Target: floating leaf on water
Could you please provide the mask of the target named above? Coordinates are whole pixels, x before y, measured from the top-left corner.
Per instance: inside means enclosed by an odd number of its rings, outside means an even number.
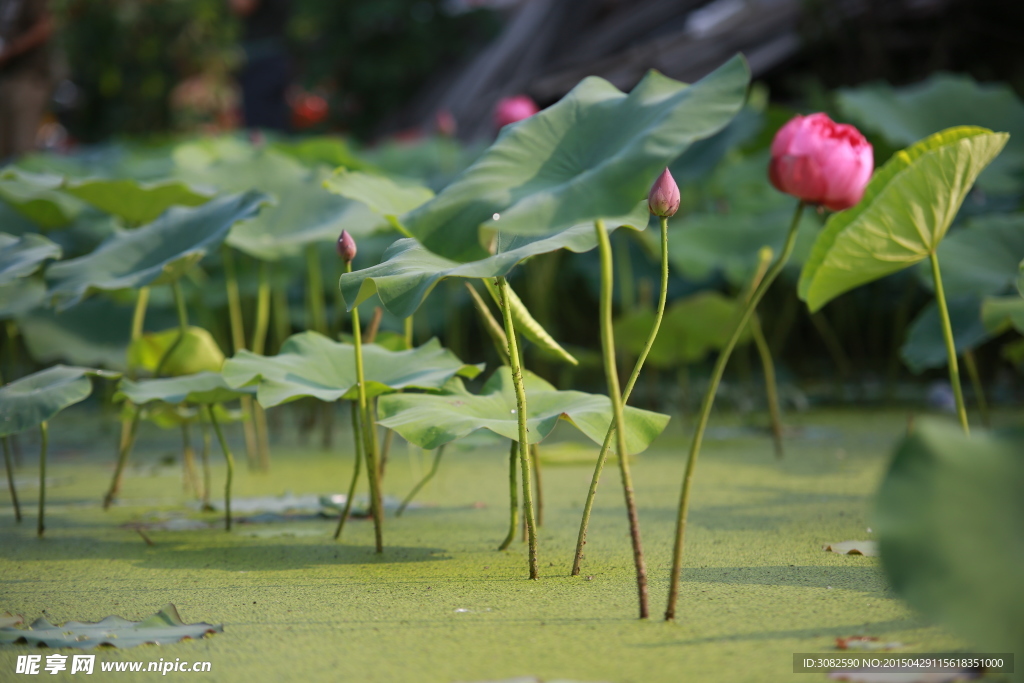
[[[872,557],[879,555],[878,546],[876,541],[866,540],[868,541],[847,541],[836,543],[826,544],[822,546],[823,550],[832,552],[837,554],[854,555],[860,555]]]
[[[117,616],[109,616],[98,622],[83,622],[69,621],[57,627],[45,618],[40,618],[27,627],[0,627],[0,644],[9,645],[23,644],[35,647],[93,649],[99,646],[109,646],[123,649],[145,644],[163,645],[176,643],[186,639],[198,639],[210,634],[223,633],[223,626],[206,623],[187,624],[183,622],[174,604],[170,603],[157,613],[139,622],[130,621]]]

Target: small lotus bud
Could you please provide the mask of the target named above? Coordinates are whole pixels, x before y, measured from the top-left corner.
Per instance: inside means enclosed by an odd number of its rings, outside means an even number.
[[[680,205],[680,191],[667,167],[651,187],[648,198],[649,210],[653,215],[666,218],[675,215]]]
[[[351,263],[354,259],[357,253],[357,247],[355,241],[347,231],[343,230],[338,239],[336,245],[337,252],[340,258],[346,263]]]

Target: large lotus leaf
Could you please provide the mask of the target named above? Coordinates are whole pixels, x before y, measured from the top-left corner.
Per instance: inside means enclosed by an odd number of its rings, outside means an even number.
[[[663,326],[664,333],[673,341],[677,358],[680,362],[689,363],[700,361],[710,352],[722,349],[732,335],[743,309],[742,302],[713,291],[705,291],[677,301],[666,311]],[[738,344],[746,344],[750,339],[750,331],[748,326],[741,335]]]
[[[598,245],[593,224],[584,224],[542,237],[520,236],[503,236],[501,248],[494,256],[467,263],[460,263],[435,254],[414,239],[401,239],[394,242],[384,253],[380,264],[358,271],[342,275],[340,279],[341,295],[350,308],[377,294],[384,308],[399,318],[407,317],[413,314],[436,284],[446,277],[485,278],[504,276],[519,262],[534,255],[565,249],[578,253],[589,251]],[[635,206],[632,214],[609,221],[612,230],[621,225],[645,226],[649,215],[646,199]]]
[[[988,297],[982,301],[981,316],[983,323],[988,330],[994,334],[999,334],[1012,327],[1024,335],[1024,298],[1014,295],[1005,297]]]
[[[1024,557],[1024,451],[1024,434],[1019,430],[1001,433],[975,433],[967,438],[953,422],[921,420],[899,446],[878,494],[876,523],[883,566],[892,588],[915,608],[931,618],[939,620],[987,651],[1020,651],[1024,640],[1024,584],[1021,580],[1021,564]]]
[[[289,155],[308,166],[316,166],[325,165],[332,168],[343,167],[350,169],[360,169],[369,166],[354,154],[345,139],[337,136],[314,136],[300,138],[293,141],[276,141],[271,144],[271,148],[278,152]]]
[[[177,180],[164,180],[151,183],[144,183],[130,179],[115,179],[92,178],[65,183],[64,192],[76,197],[105,212],[120,217],[130,224],[137,225],[151,222],[171,206],[198,206],[210,200],[212,193],[195,188]]]
[[[479,157],[486,145],[477,142],[466,144],[448,137],[435,135],[413,140],[392,138],[370,149],[363,150],[361,156],[376,169],[388,175],[420,180],[435,190],[441,189]]]
[[[1019,173],[1024,167],[1024,105],[1009,86],[1004,84],[978,84],[968,76],[945,74],[937,74],[921,84],[895,89],[886,84],[873,84],[852,89],[840,89],[837,94],[838,103],[845,117],[872,131],[876,131],[897,147],[909,145],[936,131],[956,126],[975,125],[1011,133],[1006,152],[983,173],[978,182],[981,187],[991,192],[1014,192],[1020,189]]]
[[[0,285],[0,320],[5,320],[26,314],[44,303],[46,296],[46,287],[38,278],[22,278],[4,285]]]
[[[696,140],[707,138],[723,128],[743,106],[750,75],[745,59],[738,56],[690,87],[652,71],[627,96],[602,78],[588,77],[556,104],[530,118],[504,128],[495,143],[478,160],[432,200],[401,218],[407,230],[431,251],[461,263],[487,257],[496,232],[506,235],[546,235],[578,225],[627,214],[646,193],[657,175]]]
[[[160,401],[171,404],[185,403],[200,404],[212,404],[230,401],[256,392],[256,386],[236,388],[229,387],[221,374],[214,372],[203,372],[184,376],[133,381],[122,378],[113,400],[129,400],[137,405],[141,405],[154,401]]]
[[[205,372],[219,372],[225,361],[225,356],[212,336],[208,331],[200,327],[190,326],[182,339],[166,361],[162,370],[163,374],[174,377]],[[128,355],[132,366],[154,372],[167,351],[174,345],[180,334],[180,329],[174,328],[159,332],[145,334],[128,348]]]
[[[92,388],[90,376],[117,378],[119,373],[80,367],[57,365],[14,381],[0,388],[0,436],[17,433],[36,426],[50,419],[62,410],[83,400],[91,394]]]
[[[696,142],[669,166],[672,176],[680,185],[702,181],[710,175],[728,153],[753,138],[765,125],[765,116],[748,104],[729,123],[724,129],[710,137]]]
[[[479,429],[486,429],[513,440],[518,440],[517,404],[510,368],[501,365],[488,380],[478,396],[462,390],[445,395],[411,394],[393,394],[380,398],[378,404],[379,424],[394,430],[407,440],[423,448],[432,449],[466,436]],[[539,443],[552,431],[559,419],[566,419],[596,443],[602,443],[613,418],[609,397],[574,391],[559,391],[539,377],[527,372],[523,374],[526,393],[528,438],[531,443]],[[670,418],[658,413],[627,407],[625,411],[626,425],[626,446],[632,454],[641,452],[663,431]]]
[[[294,335],[285,341],[278,356],[266,357],[242,350],[225,363],[222,372],[228,385],[236,388],[251,385],[258,386],[257,399],[265,408],[305,397],[313,397],[329,403],[340,399],[353,399],[357,397],[354,345],[337,342],[315,332],[305,332]],[[475,377],[482,367],[464,364],[434,338],[425,344],[412,350],[392,351],[373,344],[363,344],[363,356],[367,395],[371,397],[405,388],[438,390],[454,376]]]
[[[233,223],[255,214],[267,200],[265,193],[253,192],[221,196],[195,208],[172,207],[153,222],[135,230],[115,234],[86,256],[57,263],[46,270],[51,294],[64,309],[78,302],[94,290],[112,290],[141,287],[175,280],[189,267],[200,260],[223,241]]]
[[[364,204],[380,215],[397,217],[418,207],[434,197],[434,192],[425,186],[406,182],[400,182],[389,177],[341,169],[324,181],[324,187],[334,193]]]
[[[930,368],[944,367],[948,363],[948,359],[937,305],[933,302],[924,308],[911,325],[908,331],[906,340],[900,351],[901,357],[914,374]],[[977,347],[995,336],[993,332],[987,329],[982,319],[981,310],[981,300],[974,296],[951,297],[947,302],[955,348],[958,355]]]
[[[38,309],[18,314],[17,321],[29,353],[36,362],[43,364],[59,362],[90,367],[97,366],[115,370],[125,370],[133,308],[129,305],[119,305],[105,297],[95,297],[59,313],[51,309]],[[146,326],[156,328],[167,323],[170,316],[165,312],[151,309],[146,318]]]
[[[32,174],[8,169],[0,173],[0,199],[9,205],[20,214],[34,223],[41,229],[46,230],[64,227],[72,223],[82,212],[86,206],[83,202],[58,190],[63,178],[46,174]]]
[[[895,154],[872,178],[860,203],[850,209],[834,214],[820,234],[800,277],[799,294],[813,312],[841,293],[923,261],[938,247],[978,174],[1002,149],[1009,136],[974,127],[960,127],[939,132]]]
[[[1024,259],[1024,214],[982,216],[971,220],[966,228],[953,231],[943,240],[937,251],[944,289],[947,295],[991,295],[1004,293],[1013,286],[1018,277],[1020,260]],[[930,264],[922,263],[918,268],[918,276],[930,288],[934,288]]]
[[[115,616],[109,616],[98,622],[82,622],[70,621],[56,627],[45,618],[38,619],[27,628],[0,627],[0,645],[23,644],[39,648],[73,648],[89,650],[101,646],[117,647],[123,649],[146,644],[167,645],[187,639],[198,639],[210,634],[223,632],[223,626],[206,623],[184,624],[174,604],[168,604],[159,612],[139,622],[134,622]]]
[[[0,286],[34,273],[46,259],[59,259],[62,252],[61,247],[41,235],[31,233],[23,235],[19,238],[5,233],[0,233]]]

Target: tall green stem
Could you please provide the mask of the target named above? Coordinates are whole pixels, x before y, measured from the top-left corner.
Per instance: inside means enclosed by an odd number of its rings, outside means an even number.
[[[777,384],[773,360],[758,317],[754,314],[750,320],[751,334],[761,361],[765,383],[775,454],[777,458],[783,458],[784,454],[781,413],[778,397]]]
[[[648,606],[647,577],[638,517],[629,464],[629,456],[626,445],[624,412],[616,365],[612,312],[612,301],[614,277],[611,244],[602,220],[596,220],[595,225],[600,255],[601,273],[600,307],[601,311],[601,334],[605,373],[613,411],[618,459],[630,530],[638,590],[640,619],[646,619],[649,615]]]
[[[21,511],[13,476],[13,467],[8,436],[2,436],[2,444],[9,489],[14,509],[16,522],[20,523],[22,519]]]
[[[171,285],[174,298],[179,325],[179,331],[175,340],[162,356],[154,372],[154,377],[159,377],[163,371],[170,359],[183,341],[188,332],[189,325],[186,302],[179,281],[175,280]]]
[[[529,579],[534,580],[539,578],[536,523],[535,519],[531,475],[531,465],[528,451],[529,447],[527,429],[527,409],[521,362],[511,309],[508,283],[504,277],[497,277],[497,285],[499,292],[505,330],[509,348],[509,360],[517,402],[518,446],[528,539],[529,567]]]
[[[501,551],[506,550],[515,538],[517,528],[519,524],[518,517],[517,479],[516,472],[518,453],[518,442],[512,439],[510,444],[509,465],[510,516],[510,523],[508,532],[506,537],[497,550]]]
[[[246,339],[237,274],[234,258],[234,252],[225,243],[222,247],[222,258],[225,274],[225,283],[229,313],[229,320],[233,347],[235,354],[246,348]],[[240,399],[240,405],[242,413],[242,426],[247,459],[250,469],[255,469],[258,463],[258,444],[255,427],[252,417],[254,410],[254,400],[249,396],[245,396]]]
[[[226,530],[230,532],[232,525],[231,502],[231,491],[234,474],[234,458],[223,434],[215,415],[215,405],[209,404],[206,406],[209,419],[213,427],[227,463],[227,473],[225,487],[225,518]]]
[[[970,433],[966,409],[960,381],[957,357],[953,335],[936,251],[931,251],[930,258],[935,290],[936,301],[939,312],[947,354],[950,380],[955,396],[958,417],[965,435]]]
[[[383,523],[379,475],[376,453],[376,429],[372,419],[366,391],[362,350],[361,329],[358,307],[352,306],[352,326],[356,368],[359,409],[362,420],[364,440],[364,451],[370,485],[371,511],[374,520],[376,552],[383,553],[382,527]],[[346,266],[346,272],[351,272],[351,261]]]
[[[666,306],[669,270],[668,253],[668,219],[663,216],[660,220],[661,228],[661,278],[659,300],[654,322],[644,347],[636,362],[622,395],[622,403],[627,402],[638,379],[642,368],[658,334]],[[614,421],[609,427],[600,450],[585,504],[571,574],[573,576],[579,575],[592,509],[600,479],[615,430]]]
[[[286,287],[274,287],[272,290],[272,301],[275,345],[278,350],[291,333],[291,329],[290,312]]]
[[[412,314],[403,320],[404,336],[406,347],[410,349],[413,348],[414,340],[414,333],[413,324],[414,320]]]
[[[121,443],[118,459],[115,469],[110,488],[104,498],[103,505],[104,510],[108,509],[119,492],[121,485],[124,470],[130,453],[133,447],[137,434],[138,427],[141,420],[142,412],[141,407],[137,407],[129,426],[128,431]]]
[[[445,445],[440,445],[436,450],[434,459],[430,470],[414,487],[401,503],[396,512],[396,517],[400,516],[415,497],[422,489],[436,474],[439,468],[440,462],[444,452]]]
[[[349,486],[345,502],[342,509],[334,536],[335,541],[339,539],[350,513],[361,468],[364,450],[361,421],[357,403],[353,402],[351,406],[351,416],[355,450],[353,474]]]
[[[687,518],[694,473],[702,442],[718,388],[731,354],[761,299],[784,268],[793,251],[798,233],[799,223],[805,204],[801,200],[797,205],[782,252],[747,302],[746,306],[730,339],[717,358],[703,402],[692,441],[682,487],[682,491],[678,510],[668,603],[665,614],[665,620],[674,620],[678,596]]]
[[[37,526],[37,534],[41,539],[45,530],[44,516],[45,508],[45,497],[46,489],[45,484],[47,460],[48,440],[48,425],[46,421],[44,421],[39,424],[41,440],[40,447],[40,463],[39,504]]]
[[[201,459],[203,472],[203,488],[202,509],[205,511],[211,510],[210,502],[211,482],[211,474],[209,461],[210,441],[210,433],[205,423],[201,423],[202,441]]]
[[[991,417],[983,386],[974,353],[970,350],[965,350],[964,355],[965,365],[975,394],[982,423],[985,428],[991,428]]]
[[[266,261],[262,261],[259,266],[258,275],[258,287],[255,326],[253,332],[252,349],[255,354],[264,355],[270,318],[271,291],[269,273],[269,265]],[[260,471],[269,471],[270,465],[270,457],[269,438],[265,409],[258,403],[253,403],[253,416],[257,439],[258,459]]]
[[[539,444],[531,444],[530,449],[531,463],[533,468],[534,478],[534,484],[536,492],[535,500],[536,502],[536,520],[538,528],[543,525],[544,507],[542,477],[539,449]]]
[[[144,328],[144,323],[150,295],[150,287],[141,287],[138,292],[136,302],[133,313],[130,336],[130,344],[129,349],[133,348],[142,337]],[[129,352],[127,362],[127,372],[128,378],[134,380],[136,376],[134,364],[132,362],[131,354]]]

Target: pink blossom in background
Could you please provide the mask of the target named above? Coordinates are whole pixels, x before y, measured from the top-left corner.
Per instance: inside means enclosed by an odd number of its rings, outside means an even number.
[[[806,116],[798,115],[785,124],[777,133],[772,143],[768,178],[776,189],[812,204],[820,204],[834,211],[840,211],[851,207],[860,201],[874,168],[873,148],[853,125],[835,123],[824,112]]]
[[[499,100],[495,108],[494,117],[495,126],[499,129],[507,125],[529,117],[537,113],[539,109],[532,99],[525,95],[517,95]]]

